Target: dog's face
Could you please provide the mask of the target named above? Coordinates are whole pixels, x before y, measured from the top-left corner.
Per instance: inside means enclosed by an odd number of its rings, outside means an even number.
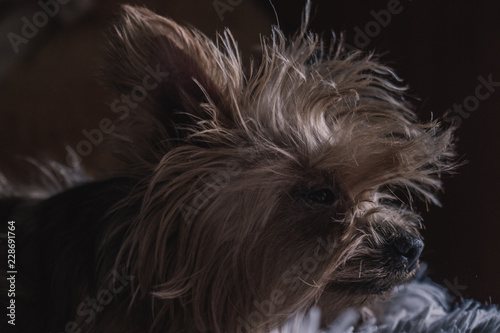
[[[137,277],[137,298],[153,294],[166,307],[177,308],[199,331],[233,331],[274,326],[291,314],[319,303],[325,313],[333,315],[350,306],[358,306],[408,280],[414,275],[423,246],[420,234],[420,218],[411,208],[413,197],[436,203],[433,193],[440,188],[439,173],[450,169],[452,131],[439,129],[437,122],[419,124],[392,72],[368,55],[340,51],[325,55],[316,36],[303,33],[288,43],[277,29],[271,39],[264,44],[262,60],[245,76],[232,36],[225,34],[216,45],[200,33],[142,9],[126,7],[124,17],[111,37],[105,73],[122,98],[111,106],[128,124],[121,133],[123,152],[139,184],[128,200],[140,200],[142,206],[123,245],[121,261],[128,262],[133,275]]]

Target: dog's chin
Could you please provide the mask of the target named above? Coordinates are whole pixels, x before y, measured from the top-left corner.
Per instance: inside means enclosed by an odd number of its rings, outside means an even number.
[[[408,272],[407,267],[404,262],[400,262],[387,269],[388,270],[372,277],[360,275],[357,279],[354,278],[350,281],[344,281],[340,283],[336,282],[331,283],[331,288],[343,288],[344,290],[348,290],[354,294],[359,294],[368,296],[373,295],[383,295],[391,292],[397,286],[408,282],[414,278],[419,268],[419,262]]]
[[[376,300],[383,299],[392,293],[394,288],[411,280],[415,277],[419,265],[417,264],[411,271],[407,271],[405,266],[401,264],[401,269],[395,269],[394,265],[389,265],[383,268],[377,269],[372,269],[364,275],[358,271],[356,275],[347,274],[342,276],[341,281],[334,278],[324,289],[324,296],[320,298],[319,305],[324,315],[322,322],[326,326],[348,307],[361,307],[370,304]],[[349,273],[355,273],[354,270]]]
[[[381,279],[377,279],[371,284],[373,285],[368,284],[365,290],[367,294],[378,295],[383,295],[390,292],[393,288],[397,286],[408,282],[412,280],[415,276],[420,266],[418,262],[408,272],[406,262],[402,262],[398,264],[398,268],[392,270],[392,271],[388,276]]]

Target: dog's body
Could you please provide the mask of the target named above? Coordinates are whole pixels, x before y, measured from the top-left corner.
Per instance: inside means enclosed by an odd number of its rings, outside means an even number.
[[[86,304],[79,309],[80,317],[85,320],[100,312],[101,301],[89,302],[85,296],[92,296],[91,299],[98,299],[96,287],[88,283],[96,279],[95,272],[99,264],[95,247],[105,229],[114,226],[111,221],[104,218],[111,205],[127,195],[130,186],[125,186],[123,180],[113,179],[75,187],[45,200],[27,200],[17,199],[2,201],[2,221],[15,221],[16,254],[15,259],[16,267],[16,332],[65,332],[66,323],[76,320],[75,313],[79,304]],[[4,224],[2,232],[7,235],[7,224]],[[69,266],[75,269],[68,270]]]
[[[128,7],[111,37],[103,72],[119,94],[122,103],[111,103],[111,109],[126,118],[127,125],[115,135],[125,167],[107,180],[77,186],[44,200],[20,198],[5,193],[0,205],[1,221],[16,221],[18,325],[27,332],[263,332],[279,326],[292,315],[319,305],[326,323],[348,307],[363,307],[414,276],[423,244],[419,233],[420,219],[411,207],[412,195],[436,203],[435,192],[442,186],[438,176],[452,168],[452,129],[442,130],[437,122],[419,124],[391,70],[359,52],[344,52],[340,45],[328,54],[317,37],[302,31],[288,43],[277,29],[264,45],[261,65],[246,76],[230,33],[220,37],[219,47],[198,32],[139,8]],[[403,189],[407,203],[394,194]]]

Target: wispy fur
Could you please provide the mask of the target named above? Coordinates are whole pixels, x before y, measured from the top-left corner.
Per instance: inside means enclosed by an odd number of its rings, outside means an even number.
[[[410,200],[403,204],[395,194],[397,190],[436,204],[436,192],[441,186],[440,175],[453,167],[452,129],[441,129],[438,121],[419,123],[396,75],[370,54],[345,51],[338,40],[328,52],[319,37],[303,29],[289,41],[277,27],[269,38],[263,38],[261,59],[246,75],[233,36],[227,31],[214,43],[195,29],[182,26],[142,8],[125,6],[122,18],[110,35],[103,72],[118,94],[130,94],[134,87],[141,86],[148,66],[166,73],[164,81],[130,112],[114,143],[127,166],[116,172],[127,184],[105,212],[94,240],[92,282],[79,277],[75,300],[108,285],[113,278],[112,272],[124,269],[134,278],[126,294],[121,294],[89,323],[71,309],[66,320],[74,320],[88,332],[224,332],[265,331],[277,327],[293,314],[320,305],[325,320],[330,320],[347,307],[365,305],[414,275],[395,265],[387,249],[398,235],[419,238],[420,218],[412,209]],[[327,189],[335,194],[337,200],[331,205],[318,204],[306,198],[317,189]],[[260,303],[272,301],[277,294],[282,295],[269,312],[253,319]],[[63,319],[53,325],[62,328]],[[78,304],[68,304],[74,310]]]

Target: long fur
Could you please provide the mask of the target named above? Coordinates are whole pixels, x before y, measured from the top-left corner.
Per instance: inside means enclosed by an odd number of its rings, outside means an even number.
[[[412,208],[413,197],[438,204],[436,193],[441,187],[440,175],[453,169],[453,129],[442,129],[438,121],[419,124],[398,77],[371,54],[345,51],[338,40],[327,51],[321,39],[304,28],[289,41],[277,27],[262,43],[263,58],[246,74],[231,32],[227,31],[214,42],[193,28],[185,27],[143,8],[124,6],[122,17],[110,35],[102,74],[120,97],[144,85],[144,77],[153,69],[162,72],[162,83],[133,108],[122,108],[124,121],[113,142],[125,166],[107,180],[76,187],[42,203],[26,223],[46,237],[45,250],[37,258],[46,263],[40,282],[47,289],[32,308],[45,307],[48,319],[40,319],[40,326],[55,331],[73,320],[84,332],[262,332],[281,326],[289,317],[318,305],[322,310],[324,324],[334,319],[344,309],[368,304],[414,276],[395,264],[388,250],[398,235],[419,238],[420,218]],[[77,311],[82,301],[119,282],[115,272],[125,272],[131,283],[90,320]],[[336,196],[333,205],[320,205],[308,199],[317,189],[326,189]],[[27,292],[37,293],[40,283]],[[394,193],[406,193],[403,199]]]

